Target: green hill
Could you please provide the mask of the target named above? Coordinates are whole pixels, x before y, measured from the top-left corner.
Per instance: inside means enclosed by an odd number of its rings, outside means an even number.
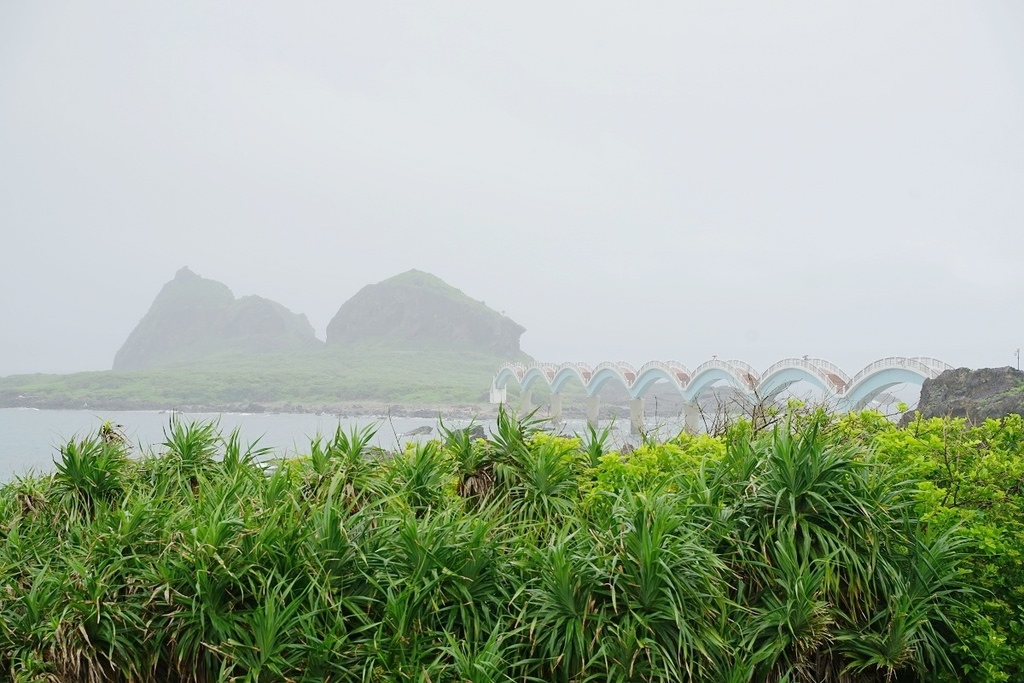
[[[306,318],[258,296],[236,299],[227,286],[182,269],[160,292],[152,307],[118,352],[112,371],[54,375],[28,375],[0,378],[0,407],[123,409],[179,409],[318,411],[337,407],[394,405],[441,406],[485,403],[492,376],[501,362],[530,360],[518,347],[523,327],[426,272],[412,271],[364,288],[342,306],[328,328],[328,345],[316,339]]]
[[[382,282],[364,287],[341,307],[327,328],[327,343],[331,348],[370,343],[417,349],[444,350],[461,349],[511,358],[517,357],[521,353],[519,340],[525,328],[431,274],[416,270],[411,270]]]
[[[148,311],[115,355],[113,370],[140,370],[190,362],[221,354],[265,353],[309,350],[322,346],[306,316],[293,313],[280,304],[257,296],[249,296],[236,299],[229,288],[222,283],[200,277],[186,267],[179,270],[173,280],[165,284]]]

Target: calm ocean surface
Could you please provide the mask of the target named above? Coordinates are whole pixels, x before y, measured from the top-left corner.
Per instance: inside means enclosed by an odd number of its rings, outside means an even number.
[[[31,471],[47,472],[52,470],[62,444],[73,438],[95,434],[104,422],[110,421],[123,427],[123,432],[135,446],[135,452],[159,451],[172,414],[161,411],[131,411],[41,410],[25,408],[0,408],[0,483]],[[293,414],[181,413],[176,414],[184,421],[217,421],[224,436],[238,427],[244,444],[259,440],[259,445],[271,447],[279,458],[308,452],[310,439],[318,434],[331,436],[340,423],[346,432],[351,426],[379,425],[373,444],[389,450],[407,442],[429,439],[437,435],[437,418],[338,417],[333,415]],[[637,440],[628,435],[628,423],[624,420],[614,425],[610,446],[614,448]],[[558,431],[566,435],[585,434],[585,424],[581,419],[562,424]],[[469,420],[445,419],[445,427],[456,428],[468,426]],[[682,425],[668,424],[659,436],[666,438],[678,432]],[[432,433],[425,435],[409,435],[413,430],[432,427]],[[488,432],[493,425],[487,421],[477,421]]]
[[[0,410],[0,483],[31,470],[39,472],[52,470],[54,458],[59,456],[60,445],[70,439],[95,433],[106,420],[123,426],[123,431],[138,450],[158,449],[171,416],[166,412],[146,411],[116,411],[94,412],[83,410],[43,410],[15,408]],[[217,420],[224,435],[238,426],[244,444],[259,440],[259,445],[272,447],[279,456],[308,452],[309,439],[317,434],[332,435],[339,424],[347,431],[350,426],[380,424],[374,444],[390,450],[400,443],[432,436],[402,436],[415,429],[427,426],[437,429],[437,418],[383,418],[379,417],[339,418],[332,415],[178,413],[179,418],[186,422]],[[447,427],[465,427],[469,422],[465,420],[444,420]]]

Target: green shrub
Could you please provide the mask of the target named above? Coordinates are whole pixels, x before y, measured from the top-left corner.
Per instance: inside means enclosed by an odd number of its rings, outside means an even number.
[[[0,680],[149,681],[279,680],[396,681],[826,681],[1007,680],[1021,669],[1018,596],[1020,545],[1016,447],[1024,441],[1018,421],[969,427],[952,421],[927,422],[903,431],[871,414],[834,418],[818,413],[758,431],[741,424],[720,437],[682,435],[665,443],[645,443],[630,453],[610,451],[596,430],[582,439],[551,436],[535,420],[502,413],[490,440],[443,428],[440,439],[386,454],[371,448],[369,430],[314,438],[307,455],[266,468],[267,451],[219,433],[215,423],[170,424],[161,449],[134,461],[109,433],[71,441],[54,476],[21,478],[0,488]]]

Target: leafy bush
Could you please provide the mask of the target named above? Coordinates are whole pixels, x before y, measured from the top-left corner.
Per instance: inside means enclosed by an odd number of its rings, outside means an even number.
[[[956,650],[971,681],[1024,680],[1024,553],[1024,420],[1018,414],[973,425],[962,419],[918,418],[902,430],[875,413],[850,414],[837,422],[837,437],[869,444],[886,464],[924,482],[917,496],[917,513],[924,522],[944,527],[957,523],[971,543],[971,554],[963,566],[964,580],[979,588],[979,597],[955,613],[955,625],[961,641]]]
[[[502,412],[490,440],[443,428],[440,439],[390,454],[373,450],[367,430],[314,438],[307,455],[266,468],[266,451],[220,435],[215,425],[171,423],[161,451],[134,460],[102,435],[73,441],[56,475],[19,479],[0,488],[0,680],[86,681],[336,680],[341,681],[826,681],[929,680],[941,674],[973,680],[998,680],[1020,669],[1015,620],[1019,510],[1011,456],[1022,427],[1011,422],[956,431],[956,422],[923,423],[905,433],[871,415],[791,419],[759,433],[742,424],[720,437],[682,435],[665,443],[646,443],[630,453],[609,451],[596,431],[579,440],[548,435],[539,423]]]

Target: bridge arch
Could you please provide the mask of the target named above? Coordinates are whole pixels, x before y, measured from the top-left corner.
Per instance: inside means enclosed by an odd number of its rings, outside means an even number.
[[[565,363],[558,367],[550,381],[551,393],[559,393],[565,388],[566,384],[574,379],[579,382],[585,390],[592,376],[592,372],[589,367],[574,363]]]
[[[681,394],[685,393],[684,388],[690,379],[690,371],[680,363],[670,362],[651,361],[643,365],[637,372],[636,378],[630,390],[631,398],[641,398],[659,381],[665,380]]]
[[[494,388],[501,389],[506,388],[510,381],[514,381],[516,384],[521,386],[520,382],[525,372],[525,366],[518,364],[505,364],[500,368],[493,381]]]
[[[906,383],[921,385],[925,378],[913,370],[904,368],[885,368],[863,378],[842,398],[847,410],[854,411],[861,410],[881,393],[899,384]]]
[[[629,363],[615,362],[604,362],[594,367],[590,382],[585,385],[587,394],[591,396],[596,395],[608,381],[617,381],[629,392],[636,378],[636,371]]]
[[[777,370],[767,377],[763,378],[757,389],[758,395],[765,400],[773,400],[781,393],[797,382],[805,381],[826,393],[835,393],[835,388],[825,383],[818,374],[801,367],[786,367]]]
[[[889,367],[880,369],[872,373],[860,377],[857,381],[843,397],[843,404],[846,409],[852,411],[862,410],[869,403],[882,393],[895,386],[904,383],[920,386],[927,377],[912,368]]]
[[[917,357],[913,358],[897,357],[889,357],[877,361],[867,366],[855,375],[850,382],[847,390],[843,396],[844,403],[849,410],[859,410],[881,393],[895,385],[905,383],[920,385],[927,379],[938,377],[943,371],[953,367],[943,362],[932,358]]]
[[[756,372],[750,365],[741,361],[711,359],[695,368],[689,381],[683,391],[683,397],[686,402],[694,401],[704,389],[719,382],[724,381],[736,388],[749,395],[758,384],[759,378]]]
[[[934,378],[952,366],[936,359],[923,357],[889,357],[872,362],[851,378],[837,366],[823,359],[787,358],[772,365],[761,375],[744,361],[711,359],[696,367],[692,372],[680,363],[653,361],[645,364],[638,370],[625,362],[604,362],[592,368],[584,363],[539,363],[528,366],[518,363],[508,363],[501,366],[492,381],[492,402],[504,401],[504,388],[514,380],[526,395],[538,383],[552,392],[552,405],[561,405],[559,394],[569,381],[579,381],[588,397],[594,398],[609,381],[618,382],[637,403],[658,381],[666,381],[678,391],[686,403],[694,402],[706,388],[720,382],[725,382],[749,398],[773,399],[793,383],[805,381],[821,389],[846,410],[859,410],[887,389],[902,383],[921,385],[925,379]]]
[[[556,368],[553,364],[543,363],[534,365],[528,368],[520,380],[520,386],[523,391],[530,391],[533,387],[537,383],[550,389],[551,381],[555,374]]]
[[[850,379],[848,375],[834,364],[821,359],[801,358],[788,358],[777,362],[764,371],[756,391],[762,399],[772,400],[794,383],[805,381],[820,389],[828,395],[838,395],[844,392],[849,385]]]

